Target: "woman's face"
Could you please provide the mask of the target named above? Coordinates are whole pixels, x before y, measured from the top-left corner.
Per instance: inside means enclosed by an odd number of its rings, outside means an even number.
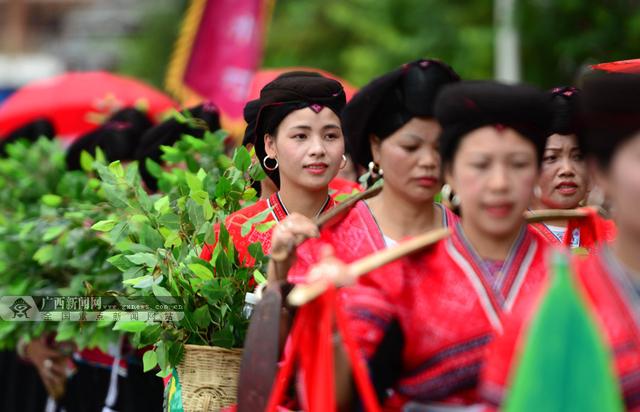
[[[438,123],[431,119],[414,117],[402,127],[382,141],[372,136],[371,147],[374,160],[383,171],[385,188],[391,188],[393,192],[413,202],[420,203],[432,201],[441,186],[440,175],[440,158],[438,150],[438,137],[441,129]]]
[[[462,138],[451,166],[447,168],[446,178],[460,199],[460,207],[463,220],[484,236],[498,238],[513,236],[523,223],[523,214],[532,200],[534,186],[538,177],[538,167],[535,145],[512,129],[498,130],[490,125],[473,131]]]
[[[595,176],[599,187],[601,187],[610,201],[614,218],[618,227],[635,234],[636,238],[640,239],[640,215],[637,210],[640,203],[640,133],[621,145],[615,152],[611,160],[609,168],[606,172],[596,169]]]
[[[587,167],[574,135],[567,135],[553,134],[548,139],[543,157],[540,177],[538,183],[541,190],[539,201],[544,207],[554,209],[572,209],[578,207],[580,202],[584,199],[587,193],[589,183]]]
[[[327,188],[330,181],[336,176],[343,161],[344,147],[344,141],[339,118],[333,111],[325,107],[318,114],[309,108],[294,111],[285,117],[279,125],[276,138],[265,134],[265,150],[270,157],[277,159],[279,164],[278,169],[282,188],[292,185],[308,190],[322,190]]]

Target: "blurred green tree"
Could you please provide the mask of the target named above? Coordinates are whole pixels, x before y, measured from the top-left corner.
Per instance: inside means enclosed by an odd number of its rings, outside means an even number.
[[[494,43],[493,0],[324,0],[275,0],[275,6],[268,30],[263,61],[263,67],[309,66],[326,70],[344,78],[357,86],[362,86],[371,79],[404,63],[422,57],[440,59],[450,64],[465,79],[493,78]],[[597,62],[640,57],[640,0],[519,0],[516,6],[517,20],[520,33],[523,80],[544,87],[571,83],[583,66]],[[121,71],[144,79],[162,87],[167,66],[180,25],[188,0],[167,0],[168,6],[150,9],[137,36],[125,41]]]

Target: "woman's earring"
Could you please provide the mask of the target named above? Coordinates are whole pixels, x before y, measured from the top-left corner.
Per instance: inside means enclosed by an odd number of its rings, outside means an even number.
[[[340,167],[340,169],[344,169],[346,167],[347,163],[347,159],[344,153],[342,156],[342,160],[343,159],[342,163]]]
[[[279,166],[278,160],[276,158],[272,158],[267,155],[263,160],[263,163],[262,161],[264,168],[268,171],[275,171]],[[275,165],[271,166],[270,167],[267,163],[267,160],[271,160],[275,161]]]
[[[536,185],[533,190],[534,196],[539,199],[542,197],[542,190],[540,186],[538,185]]]
[[[461,202],[459,196],[455,194],[453,194],[453,190],[450,184],[444,184],[442,187],[441,192],[442,198],[445,203],[449,203],[451,205],[455,207],[459,207]]]
[[[369,175],[373,176],[376,175],[380,177],[384,176],[383,175],[383,171],[375,162],[371,161],[368,165],[368,169]]]

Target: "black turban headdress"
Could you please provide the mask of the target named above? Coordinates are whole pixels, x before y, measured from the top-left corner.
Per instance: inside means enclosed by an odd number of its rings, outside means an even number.
[[[440,139],[440,150],[443,163],[451,162],[460,142],[465,135],[479,128],[490,125],[512,128],[535,145],[538,157],[541,161],[553,117],[548,95],[536,88],[524,85],[508,85],[490,81],[464,81],[445,87],[437,99],[435,109],[435,116],[442,128]]]
[[[342,114],[343,129],[350,153],[355,162],[366,168],[372,160],[369,136],[372,134],[383,140],[415,117],[434,117],[434,103],[442,86],[460,80],[459,76],[448,65],[436,60],[419,60],[407,64],[370,82],[355,95],[346,106]]]

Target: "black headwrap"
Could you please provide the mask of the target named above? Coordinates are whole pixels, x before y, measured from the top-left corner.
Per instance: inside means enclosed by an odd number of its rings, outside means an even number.
[[[365,86],[352,98],[343,111],[342,115],[343,129],[349,150],[354,161],[366,168],[372,159],[369,136],[372,134],[383,140],[415,117],[433,117],[434,102],[442,86],[460,80],[459,76],[448,65],[436,60],[417,60],[375,79]]]
[[[579,99],[580,95],[579,90],[574,87],[559,87],[551,90],[551,103],[554,116],[553,122],[549,134],[573,135],[577,133],[579,121]]]
[[[313,110],[319,112],[323,107],[327,107],[339,116],[346,102],[346,97],[342,85],[338,82],[314,72],[307,72],[298,71],[285,73],[266,85],[261,91],[258,103],[249,102],[245,108],[245,119],[248,124],[248,132],[254,126],[254,138],[253,142],[258,159],[261,163],[267,154],[264,145],[264,134],[275,135],[277,128],[283,119],[293,111],[309,107]],[[270,171],[264,170],[279,188],[280,182],[278,170]],[[244,143],[248,140],[245,132]]]
[[[612,73],[602,73],[596,72],[588,75],[583,79],[581,105],[581,127],[578,133],[578,138],[582,152],[593,157],[603,166],[607,168],[612,157],[621,144],[640,132],[640,74]]]
[[[211,103],[206,103],[187,109],[192,119],[198,119],[204,122],[192,122],[182,123],[173,117],[161,123],[150,129],[142,136],[140,144],[136,152],[135,157],[138,161],[140,174],[142,178],[149,190],[154,191],[158,189],[157,179],[149,173],[146,167],[145,159],[150,159],[158,163],[162,163],[161,157],[164,153],[160,146],[171,146],[181,139],[182,135],[189,135],[198,138],[203,138],[205,131],[216,131],[220,129],[219,109]]]
[[[76,139],[72,145],[68,148],[66,157],[67,167],[70,170],[78,170],[81,168],[80,161],[80,155],[83,150],[93,154],[95,153],[96,147],[100,147],[108,161],[125,160],[134,160],[136,151],[141,138],[145,131],[151,127],[152,123],[145,113],[132,108],[127,108],[119,111],[114,114],[103,124],[93,131],[86,134]]]
[[[536,88],[524,85],[509,85],[488,81],[464,81],[444,87],[437,99],[435,109],[436,119],[440,122],[442,129],[440,137],[440,150],[443,163],[451,162],[460,142],[465,135],[476,129],[490,125],[512,128],[535,145],[539,161],[542,157],[553,117],[548,95]]]
[[[39,138],[43,136],[52,139],[55,137],[55,130],[53,125],[47,118],[39,118],[32,121],[9,132],[5,137],[1,138],[0,145],[0,155],[6,155],[6,146],[19,140],[20,139],[25,139],[34,143]]]

